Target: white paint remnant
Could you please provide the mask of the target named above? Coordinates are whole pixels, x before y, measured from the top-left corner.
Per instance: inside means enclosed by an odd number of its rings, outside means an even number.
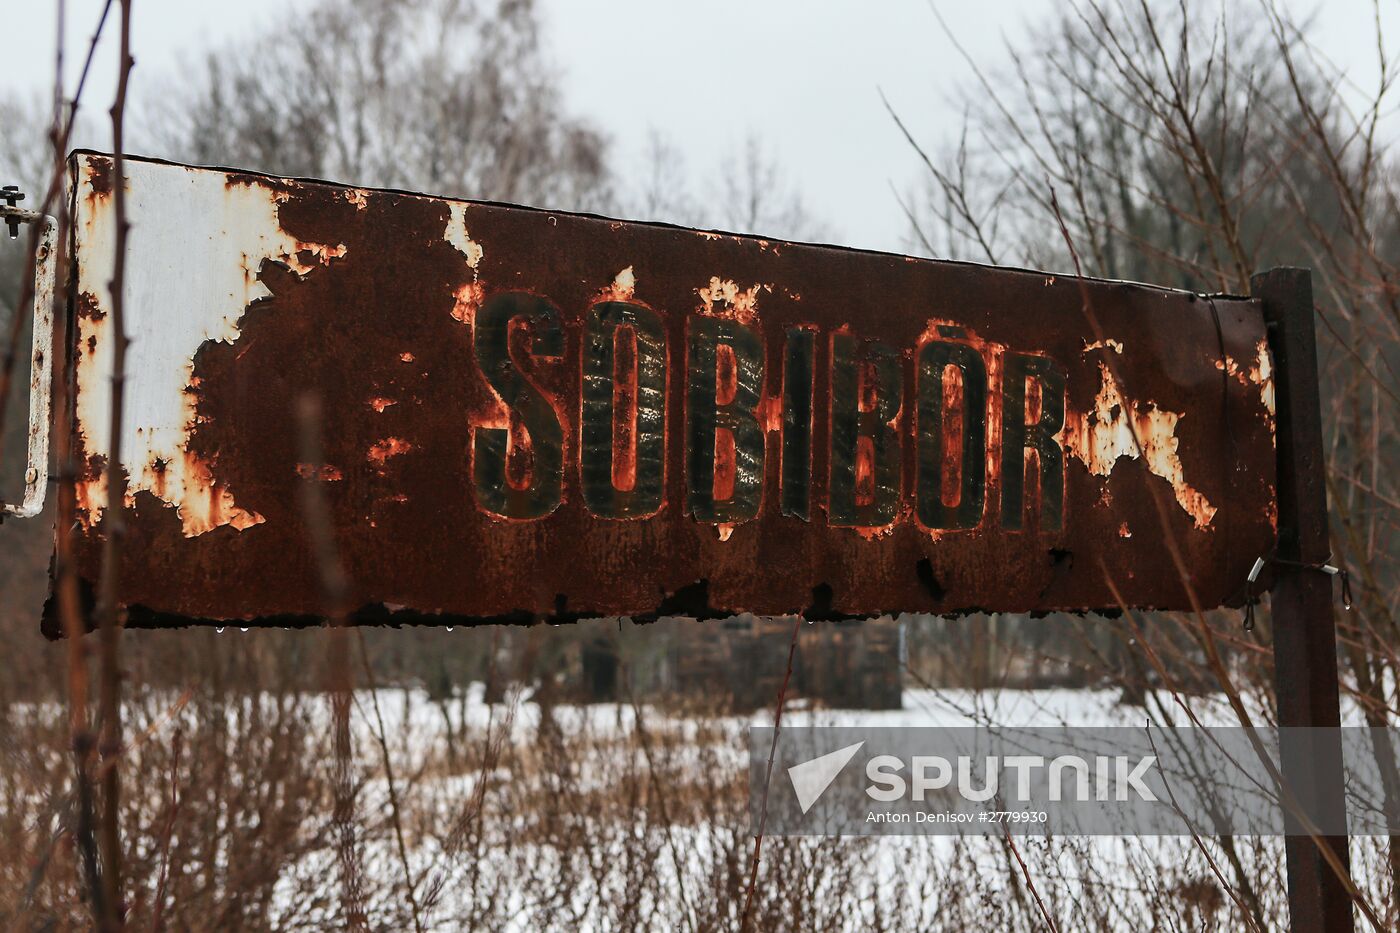
[[[466,205],[459,202],[449,203],[449,217],[444,234],[444,239],[464,256],[468,265],[472,270],[472,280],[457,287],[454,293],[454,305],[451,313],[452,317],[462,323],[470,324],[484,299],[484,284],[480,281],[479,268],[484,256],[484,248],[470,237],[466,227]]]
[[[1178,505],[1191,516],[1198,530],[1207,530],[1217,510],[1201,493],[1186,482],[1175,429],[1183,414],[1161,410],[1154,402],[1143,406],[1125,403],[1107,366],[1100,361],[1101,386],[1092,410],[1082,414],[1068,412],[1061,438],[1065,449],[1097,476],[1108,477],[1120,459],[1142,459],[1152,473],[1171,483]]]
[[[627,300],[634,296],[636,287],[636,279],[633,266],[628,266],[617,274],[613,283],[613,290],[620,300]]]
[[[1266,339],[1262,338],[1258,342],[1256,349],[1257,354],[1255,364],[1247,374],[1249,381],[1260,387],[1261,401],[1268,415],[1268,422],[1271,434],[1275,432],[1276,405],[1275,386],[1272,370],[1271,358]]]
[[[1267,339],[1261,337],[1256,344],[1256,356],[1252,365],[1244,369],[1238,361],[1227,355],[1216,361],[1215,366],[1246,387],[1254,385],[1259,387],[1260,398],[1271,437],[1276,435],[1276,392],[1272,369],[1272,359],[1268,348]]]
[[[597,293],[595,300],[600,302],[607,301],[614,301],[625,302],[633,299],[636,291],[636,278],[633,266],[628,266],[617,274],[612,282]]]
[[[240,530],[262,522],[262,516],[240,507],[214,474],[215,464],[203,462],[188,450],[190,433],[196,421],[193,367],[195,354],[206,341],[235,342],[244,310],[252,302],[272,294],[256,277],[264,260],[280,263],[302,277],[346,254],[345,244],[302,243],[281,228],[277,207],[288,195],[258,181],[230,183],[222,172],[129,161],[126,165],[129,233],[124,309],[129,343],[121,434],[122,464],[129,476],[127,504],[143,489],[177,509],[186,536],[197,536],[226,524]],[[78,320],[80,346],[94,338],[93,352],[81,354],[77,366],[77,418],[86,453],[109,457],[109,414],[112,368],[111,295],[116,227],[111,198],[78,198],[76,219],[78,291],[90,293],[102,318],[83,317]],[[89,510],[83,520],[94,523],[106,505],[105,479],[99,477],[81,492]]]
[[[466,226],[466,205],[459,202],[452,202],[449,206],[449,219],[446,226],[445,240],[465,256],[467,264],[476,272],[484,256],[484,248],[470,238]]]
[[[1123,344],[1118,340],[1111,338],[1090,342],[1085,340],[1084,354],[1097,349],[1107,349],[1121,355],[1123,351]]]
[[[746,289],[741,289],[734,281],[712,276],[708,285],[695,289],[702,302],[703,313],[730,317],[744,324],[752,323],[758,316],[757,300],[760,290],[772,292],[772,284],[755,284]]]

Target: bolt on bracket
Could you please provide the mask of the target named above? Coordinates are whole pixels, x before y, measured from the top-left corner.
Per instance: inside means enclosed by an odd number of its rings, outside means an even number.
[[[25,196],[16,186],[4,186],[0,191],[0,220],[8,226],[11,238],[17,238],[19,225],[38,225],[38,235],[35,256],[30,391],[27,456],[24,497],[18,505],[0,501],[0,520],[7,517],[26,518],[36,516],[42,511],[47,492],[52,398],[53,312],[55,290],[55,242],[58,221],[52,216],[16,206]]]

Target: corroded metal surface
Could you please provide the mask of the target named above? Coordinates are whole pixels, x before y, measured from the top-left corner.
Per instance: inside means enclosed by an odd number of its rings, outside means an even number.
[[[53,339],[57,220],[49,215],[0,204],[0,220],[17,225],[30,223],[37,228],[34,257],[33,306],[25,483],[23,498],[18,504],[0,502],[0,517],[33,518],[43,511],[48,486],[50,430],[52,419],[51,405]]]
[[[196,619],[302,623],[323,612],[299,484],[320,483],[361,620],[435,621],[800,612],[819,618],[896,611],[1019,611],[1211,606],[1237,598],[1253,558],[1273,548],[1275,521],[1272,366],[1258,303],[1033,273],[130,160],[127,180],[132,214],[129,378],[123,448],[130,530],[120,591],[136,625]],[[78,494],[80,572],[96,579],[107,440],[112,168],[105,156],[75,155],[74,442],[85,458]],[[325,463],[299,463],[295,401],[316,391],[325,409]],[[1169,556],[1174,549],[1190,572],[1189,590]]]

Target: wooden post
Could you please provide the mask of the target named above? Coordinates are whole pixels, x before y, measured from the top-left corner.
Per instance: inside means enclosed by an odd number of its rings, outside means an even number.
[[[1338,667],[1331,576],[1310,567],[1327,563],[1330,554],[1313,303],[1309,270],[1280,267],[1252,277],[1252,295],[1261,301],[1275,368],[1277,439],[1278,541],[1271,596],[1276,695],[1283,774],[1305,811],[1314,816],[1322,812],[1345,813],[1340,733]],[[1291,930],[1349,933],[1354,930],[1352,901],[1343,880],[1322,855],[1323,843],[1335,853],[1343,870],[1349,870],[1348,836],[1326,836],[1320,842],[1304,833],[1295,815],[1285,814],[1287,875]]]

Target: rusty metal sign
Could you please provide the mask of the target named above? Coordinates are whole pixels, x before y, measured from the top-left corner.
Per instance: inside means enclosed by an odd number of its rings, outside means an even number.
[[[82,578],[97,579],[106,469],[122,470],[129,527],[119,591],[135,625],[205,620],[298,625],[324,614],[300,484],[320,484],[360,621],[429,621],[803,612],[814,618],[882,613],[1210,607],[1238,599],[1252,561],[1272,548],[1277,528],[1272,364],[1258,301],[780,241],[132,159],[125,168],[130,216],[127,383],[121,464],[107,464],[114,218],[111,158],[82,152],[72,160],[75,274],[70,314],[71,441],[81,457],[76,548]],[[301,461],[295,402],[310,391],[323,403],[324,463]]]

